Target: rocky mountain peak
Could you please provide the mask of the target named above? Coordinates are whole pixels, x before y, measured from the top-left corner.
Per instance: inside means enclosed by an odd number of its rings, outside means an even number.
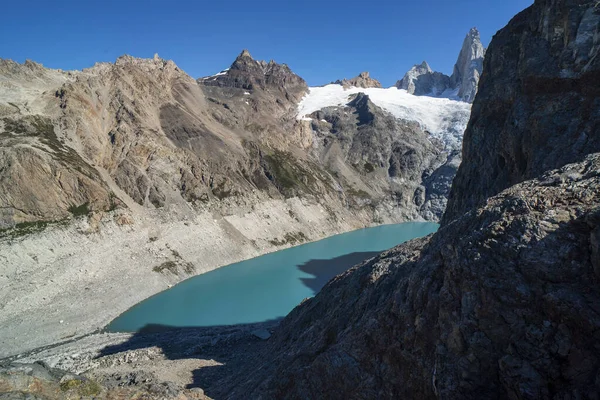
[[[424,61],[420,64],[416,64],[405,74],[403,78],[396,83],[397,88],[407,90],[410,94],[420,95],[448,97],[455,97],[467,102],[473,102],[476,93],[480,75],[482,70],[485,51],[480,39],[479,31],[475,28],[471,28],[467,34],[455,65],[452,76],[449,76],[432,70],[428,63]]]
[[[358,76],[351,79],[347,79],[339,80],[335,81],[334,84],[338,84],[343,86],[345,88],[353,87],[368,88],[382,88],[381,83],[377,80],[370,77],[370,73],[367,71],[362,71]]]
[[[196,81],[203,86],[214,86],[235,88],[247,90],[264,90],[268,87],[273,90],[273,93],[281,93],[280,102],[299,101],[308,89],[305,81],[297,75],[285,64],[279,64],[273,60],[267,61],[253,59],[248,50],[244,49],[234,61],[229,68],[211,76],[200,78]]]
[[[428,72],[433,72],[433,71],[427,62],[425,60],[420,64],[414,65],[412,69],[410,70],[414,70],[415,69],[419,71]]]
[[[396,88],[407,90],[409,93],[417,95],[429,95],[438,96],[448,89],[450,78],[445,75],[438,72],[434,72],[426,61],[424,61],[420,64],[416,64],[405,74],[403,78],[396,83]]]
[[[241,58],[248,58],[252,59],[252,57],[248,50],[247,49],[243,49],[243,50],[238,57],[238,59]]]
[[[451,77],[450,82],[451,86],[458,89],[458,96],[465,101],[469,102],[473,101],[476,93],[480,75],[483,68],[483,60],[485,53],[485,49],[481,43],[479,31],[474,27],[469,32],[465,38]]]

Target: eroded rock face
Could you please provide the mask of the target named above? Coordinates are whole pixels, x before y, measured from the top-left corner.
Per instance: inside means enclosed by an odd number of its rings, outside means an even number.
[[[376,88],[382,88],[381,84],[377,79],[371,78],[369,72],[361,72],[358,76],[351,79],[338,80],[333,83],[341,85],[345,87]]]
[[[62,219],[72,215],[69,209],[85,206],[88,211],[106,211],[124,205],[138,204],[150,209],[171,205],[219,208],[222,200],[231,199],[244,204],[268,199],[331,192],[331,202],[341,201],[330,189],[330,178],[317,164],[308,162],[303,156],[312,139],[307,133],[296,129],[296,104],[307,90],[306,83],[283,64],[256,62],[245,52],[234,62],[227,75],[208,86],[197,82],[182,71],[173,62],[159,58],[145,59],[123,56],[114,63],[101,63],[83,71],[69,72],[50,70],[31,62],[20,64],[3,60],[0,64],[0,72],[4,78],[0,85],[0,140],[2,144],[0,164],[4,166],[0,175],[0,229],[24,223]],[[301,176],[312,176],[314,180],[312,186],[303,184]],[[287,162],[283,167],[278,164],[280,158]]]
[[[507,27],[497,33],[486,55],[485,66],[478,95],[472,109],[472,117],[464,137],[463,160],[470,160],[462,164],[455,180],[444,221],[448,223],[473,207],[479,206],[489,197],[514,184],[537,176],[544,171],[579,160],[586,154],[600,150],[600,50],[600,12],[587,1],[563,1],[553,2],[537,1],[533,7],[516,16]]]
[[[273,199],[299,197],[318,202],[330,210],[348,207],[373,215],[372,223],[396,222],[418,218],[438,220],[445,203],[445,192],[432,210],[420,211],[428,196],[422,187],[423,175],[430,176],[435,164],[415,162],[405,165],[395,161],[395,186],[381,180],[377,185],[370,185],[368,171],[343,174],[341,180],[328,172],[320,150],[315,151],[316,130],[297,118],[298,104],[308,91],[307,84],[284,64],[255,60],[244,50],[227,69],[213,76],[194,80],[172,62],[160,58],[142,59],[124,55],[112,63],[101,63],[82,71],[68,72],[47,69],[33,62],[19,63],[0,61],[0,117],[1,165],[5,165],[0,176],[0,230],[21,224],[70,218],[75,207],[101,212],[124,206],[149,210],[173,207],[226,213],[230,206],[256,204]],[[381,86],[367,73],[363,73],[346,84],[367,87]],[[391,148],[378,146],[379,155],[370,150],[371,158],[389,159]],[[342,157],[334,170],[350,171],[355,168]],[[396,128],[383,124],[371,127],[371,133],[381,129],[389,133],[401,125],[391,121]],[[438,158],[439,149],[429,144],[432,153],[415,156],[430,159]],[[357,129],[352,122],[336,128],[349,130],[343,134],[352,136]],[[376,167],[388,169],[387,161]],[[405,151],[396,145],[395,153]]]

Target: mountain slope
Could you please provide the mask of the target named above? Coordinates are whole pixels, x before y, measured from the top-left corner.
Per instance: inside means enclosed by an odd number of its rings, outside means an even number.
[[[334,84],[321,87],[311,88],[299,105],[298,117],[310,125],[314,138],[312,151],[340,181],[375,200],[380,199],[380,204],[397,209],[409,218],[413,214],[432,220],[437,220],[444,210],[451,183],[460,161],[459,148],[469,115],[469,104],[452,100],[413,96],[402,90],[373,88],[346,88]]]
[[[376,224],[440,218],[444,209],[449,185],[457,165],[457,153],[425,131],[427,120],[415,121],[409,111],[393,116],[395,97],[386,98],[381,107],[365,98],[359,102],[347,97],[356,90],[351,87],[340,101],[344,111],[316,110],[324,115],[310,121],[299,118],[299,105],[309,90],[304,81],[283,64],[255,60],[244,50],[224,72],[195,80],[170,61],[122,56],[113,63],[100,63],[82,71],[50,70],[32,62],[21,64],[3,60],[0,64],[0,270],[0,357],[53,343],[62,338],[83,335],[100,328],[132,305],[193,275],[295,244],[286,236],[317,240],[326,236]],[[445,131],[460,135],[460,121],[446,121],[440,116],[440,139]],[[163,263],[173,263],[177,268],[161,274]],[[468,107],[459,108],[460,119],[467,120]],[[420,116],[425,116],[429,103],[423,102]]]

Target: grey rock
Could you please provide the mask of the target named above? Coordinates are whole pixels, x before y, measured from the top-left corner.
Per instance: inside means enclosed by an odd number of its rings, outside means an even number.
[[[251,332],[252,335],[262,340],[266,340],[270,338],[271,337],[271,333],[267,330],[265,329],[261,329],[259,330],[255,330]]]
[[[442,146],[434,144],[423,129],[415,122],[399,120],[373,103],[367,94],[357,93],[345,107],[328,107],[312,114],[314,130],[317,144],[315,148],[316,156],[325,163],[326,168],[334,173],[347,194],[348,200],[358,207],[363,202],[368,201],[375,208],[387,206],[395,207],[409,219],[438,220],[443,212],[450,185],[458,164],[451,164]]]
[[[450,78],[446,75],[432,70],[425,60],[423,62],[412,67],[405,75],[402,80],[398,81],[396,85],[399,89],[403,89],[412,94],[420,96],[424,95],[428,95],[436,97],[444,94],[450,87]]]
[[[433,71],[425,61],[412,67],[401,80],[396,83],[396,87],[403,89],[412,94],[439,97],[455,97],[466,102],[472,103],[477,92],[478,84],[483,67],[483,59],[485,55],[485,49],[481,43],[479,33],[476,28],[472,28],[467,35],[464,41],[456,63],[454,67],[452,76],[448,76],[442,73]]]
[[[458,88],[458,97],[464,101],[472,103],[477,92],[480,76],[483,69],[483,61],[485,54],[485,49],[481,43],[479,31],[475,28],[471,28],[464,41],[457,61],[454,67],[453,72],[450,78],[450,87],[454,88]]]

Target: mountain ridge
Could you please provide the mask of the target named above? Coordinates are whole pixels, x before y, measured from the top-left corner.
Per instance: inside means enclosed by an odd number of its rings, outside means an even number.
[[[474,100],[483,66],[483,61],[485,54],[485,49],[481,43],[479,31],[475,28],[471,28],[465,38],[457,60],[454,66],[452,74],[449,76],[442,73],[433,71],[426,61],[415,65],[396,84],[397,88],[406,90],[414,95],[455,98],[470,103]]]
[[[0,300],[4,305],[0,317],[0,350],[17,352],[54,343],[62,337],[90,332],[104,325],[136,303],[191,276],[292,245],[285,237],[302,237],[304,242],[372,225],[418,220],[440,220],[458,159],[442,139],[435,138],[409,115],[400,118],[372,102],[352,102],[355,88],[349,88],[335,109],[318,110],[323,118],[299,119],[299,105],[309,94],[307,83],[282,63],[255,61],[248,52],[241,52],[229,68],[211,77],[193,79],[173,62],[157,56],[147,59],[123,55],[112,63],[98,63],[81,71],[55,71],[34,63],[0,62],[10,73],[0,72],[0,249],[8,264],[0,279],[4,284]],[[153,268],[171,261],[177,267],[164,274]],[[469,110],[462,106],[448,109],[462,120]],[[366,110],[374,115],[373,120],[360,120],[360,112]],[[442,129],[454,138],[457,124]],[[127,263],[119,262],[116,256],[126,257]],[[33,335],[43,327],[45,335]],[[32,318],[19,318],[26,311]]]

